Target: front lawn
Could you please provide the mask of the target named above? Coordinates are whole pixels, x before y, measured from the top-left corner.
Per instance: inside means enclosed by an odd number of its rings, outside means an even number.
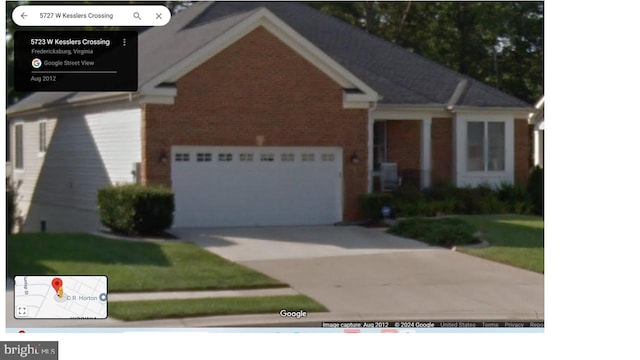
[[[468,254],[499,262],[544,274],[544,247],[543,234],[544,222],[542,217],[517,215],[465,215],[438,219],[413,218],[401,221],[389,229],[390,233],[423,241],[432,245],[449,246],[457,245],[458,251]],[[473,240],[472,233],[480,231],[484,240],[488,241],[489,247],[478,248],[462,247]]]
[[[107,275],[109,292],[167,291],[172,290],[235,289],[282,287],[287,285],[258,272],[226,260],[195,245],[176,240],[147,242],[109,239],[89,234],[69,234],[34,233],[10,235],[7,239],[7,275],[12,277],[16,275]]]
[[[272,313],[276,314],[281,310],[296,311],[303,310],[309,312],[315,312],[328,311],[325,307],[310,298],[303,295],[289,296],[249,297],[214,298],[190,299],[162,300],[109,302],[109,317],[130,321],[146,320],[168,318],[179,318],[201,316]]]
[[[462,248],[457,251],[537,272],[544,273],[544,222],[542,217],[534,216],[508,215],[483,215],[481,216],[459,216],[470,224],[482,232],[486,240],[490,243],[489,247],[476,249]]]

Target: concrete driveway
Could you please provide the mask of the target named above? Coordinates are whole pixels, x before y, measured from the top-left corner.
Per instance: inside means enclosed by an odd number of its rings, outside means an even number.
[[[427,246],[419,242],[390,235],[379,229],[333,226],[300,227],[225,228],[209,229],[173,229],[172,233],[184,240],[193,242],[212,252],[290,284],[292,288],[317,300],[329,309],[330,314],[310,314],[304,321],[328,320],[393,320],[516,319],[525,320],[544,319],[544,288],[543,275],[443,249]]]

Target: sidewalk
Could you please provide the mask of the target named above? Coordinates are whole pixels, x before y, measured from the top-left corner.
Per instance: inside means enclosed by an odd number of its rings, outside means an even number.
[[[164,319],[140,321],[122,321],[111,318],[79,320],[75,319],[14,319],[14,294],[13,279],[6,278],[6,327],[24,329],[37,328],[134,328],[175,327],[230,326],[238,326],[255,325],[264,323],[275,324],[295,321],[295,318],[282,318],[278,313],[196,317],[179,319]],[[271,288],[268,289],[230,290],[208,291],[183,291],[161,292],[113,293],[108,295],[108,302],[114,302],[148,300],[188,299],[205,298],[251,297],[260,296],[282,296],[301,295],[297,291],[291,288]]]
[[[184,291],[162,292],[121,293],[108,294],[108,302],[128,301],[151,300],[187,299],[206,298],[250,297],[259,296],[277,296],[300,295],[300,293],[291,288],[272,288],[268,289],[233,290],[209,291]]]

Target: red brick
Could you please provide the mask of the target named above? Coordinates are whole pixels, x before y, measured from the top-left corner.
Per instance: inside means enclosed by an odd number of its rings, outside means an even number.
[[[386,122],[387,136],[387,161],[397,163],[399,172],[403,177],[404,183],[410,183],[416,186],[420,187],[420,158],[422,122],[414,120],[392,120]]]
[[[531,160],[532,148],[532,135],[528,123],[526,119],[516,119],[514,126],[514,178],[516,184],[526,185],[532,164]]]
[[[144,183],[159,183],[171,186],[170,163],[163,164],[158,161],[162,154],[169,154],[172,145],[255,146],[258,134],[264,136],[264,146],[338,146],[343,148],[344,219],[355,219],[359,216],[357,196],[367,191],[367,109],[343,109],[343,88],[263,28],[258,28],[224,50],[177,81],[177,96],[173,105],[148,104],[143,106],[142,136],[143,140],[142,178]],[[352,165],[350,158],[356,151],[361,162]]]
[[[453,120],[450,118],[432,118],[431,137],[432,167],[432,184],[443,182],[453,182]]]

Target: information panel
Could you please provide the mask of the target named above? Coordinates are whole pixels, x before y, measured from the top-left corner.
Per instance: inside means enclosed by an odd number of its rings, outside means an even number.
[[[14,65],[15,91],[137,91],[138,59],[137,32],[133,31],[17,31],[14,35],[15,58]]]

